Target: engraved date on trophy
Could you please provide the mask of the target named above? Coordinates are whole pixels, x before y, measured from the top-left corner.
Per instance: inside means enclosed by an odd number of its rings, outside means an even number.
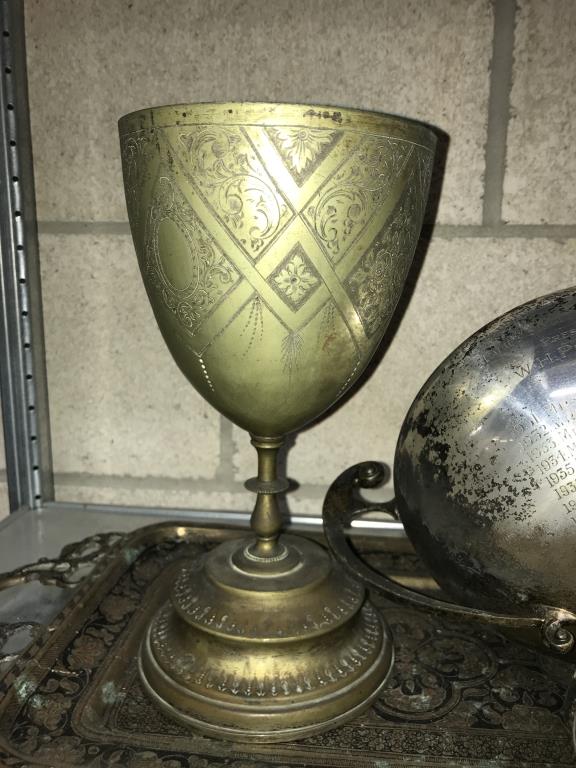
[[[531,465],[537,486],[548,493],[553,492],[556,501],[560,502],[572,521],[576,523],[576,500],[571,498],[576,492],[576,435],[575,414],[570,401],[562,403],[549,403],[547,417],[553,419],[552,423],[541,422],[533,413],[528,422],[516,421],[514,428],[526,457],[525,461]]]
[[[554,488],[575,475],[575,471],[573,465],[568,462],[558,465],[555,469],[551,469],[550,465],[559,459],[563,460],[565,458],[561,450],[555,455],[553,455],[537,463],[537,467],[544,477],[549,487]]]
[[[571,500],[561,502],[563,507],[568,514],[571,520],[576,524],[576,499],[569,499]]]
[[[562,402],[548,403],[544,414],[537,415],[528,411],[521,414],[510,414],[509,425],[510,430],[517,440],[522,452],[522,457],[518,463],[518,467],[523,465],[529,468],[534,489],[553,495],[557,502],[562,502],[564,508],[576,524],[576,501],[569,498],[576,494],[576,414],[572,403],[567,400]],[[549,421],[542,421],[543,416]]]
[[[512,431],[517,437],[525,457],[520,463],[528,464],[531,468],[536,486],[547,494],[551,493],[572,521],[576,524],[576,499],[572,498],[576,495],[576,408],[570,399],[548,401],[539,417],[532,413],[525,412],[522,418],[512,419]],[[541,421],[544,416],[549,421]]]
[[[572,494],[576,493],[576,482],[572,481],[568,481],[568,482],[554,489],[558,499],[562,499]]]

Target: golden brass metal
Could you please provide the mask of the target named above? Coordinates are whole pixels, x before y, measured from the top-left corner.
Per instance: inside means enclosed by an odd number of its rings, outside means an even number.
[[[256,538],[221,546],[207,557],[200,568],[183,568],[169,599],[151,623],[141,649],[140,672],[148,693],[171,715],[211,734],[262,741],[293,739],[334,726],[352,716],[379,694],[393,656],[386,630],[357,583],[350,580],[321,547],[298,538],[282,536],[277,494],[287,490],[287,479],[277,477],[277,456],[285,434],[299,429],[333,404],[359,377],[380,342],[401,293],[420,230],[429,185],[435,137],[427,127],[401,118],[354,110],[299,105],[232,103],[167,106],[139,111],[119,120],[124,178],[131,229],[146,289],[162,334],[176,362],[195,388],[220,412],[251,433],[258,456],[258,476],[245,484],[258,495],[251,523]]]
[[[297,558],[283,570],[268,561],[269,576],[262,564],[255,563],[252,573],[233,562],[241,552],[235,540],[218,548],[199,572],[193,563],[183,568],[173,587],[170,602],[164,606],[148,629],[141,660],[143,683],[162,708],[179,719],[212,734],[261,741],[292,739],[318,731],[320,726],[334,726],[364,708],[366,699],[382,686],[391,664],[392,646],[379,615],[366,600],[363,587],[337,571],[321,546],[300,537],[284,536],[283,545]]]

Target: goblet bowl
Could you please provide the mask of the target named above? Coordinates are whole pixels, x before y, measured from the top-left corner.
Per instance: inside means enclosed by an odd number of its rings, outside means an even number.
[[[334,403],[362,372],[381,339],[401,293],[420,230],[428,190],[435,136],[426,126],[400,118],[355,110],[293,105],[246,103],[180,105],[141,110],[120,119],[121,147],[129,220],[144,282],[162,334],[177,364],[196,389],[217,409],[241,427],[256,435],[281,435],[298,429]]]

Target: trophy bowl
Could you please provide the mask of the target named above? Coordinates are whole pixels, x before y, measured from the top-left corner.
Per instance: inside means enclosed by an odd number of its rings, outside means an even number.
[[[568,289],[530,301],[491,322],[458,347],[435,371],[420,392],[407,415],[399,439],[395,462],[395,484],[399,513],[410,538],[445,591],[465,605],[530,615],[541,605],[562,607],[576,613],[576,575],[571,570],[576,541],[576,290]]]
[[[513,309],[476,332],[445,359],[420,390],[406,416],[398,440],[394,463],[395,503],[378,507],[398,514],[412,544],[451,603],[408,590],[369,568],[352,550],[343,532],[354,517],[371,507],[356,493],[361,487],[372,487],[383,479],[382,467],[371,461],[346,470],[329,489],[324,508],[326,535],[331,549],[350,574],[393,597],[441,612],[476,620],[500,629],[521,641],[576,661],[576,578],[572,568],[576,539],[576,290],[572,288],[541,297]]]
[[[282,534],[277,495],[288,489],[287,479],[278,476],[277,455],[286,434],[299,429],[335,403],[361,374],[379,344],[399,299],[418,239],[430,182],[435,136],[428,127],[402,118],[350,109],[263,103],[187,104],[146,109],[125,116],[119,121],[124,181],[130,225],[144,283],[158,326],[177,365],[200,394],[224,415],[249,433],[258,454],[258,475],[245,483],[257,495],[252,521],[253,536],[221,545],[201,563],[187,563],[175,580],[171,593],[150,624],[140,652],[140,674],[146,691],[170,715],[211,735],[261,741],[285,741],[332,727],[353,716],[379,693],[391,664],[392,650],[386,628],[366,598],[364,587],[341,570],[320,545],[302,538]]]

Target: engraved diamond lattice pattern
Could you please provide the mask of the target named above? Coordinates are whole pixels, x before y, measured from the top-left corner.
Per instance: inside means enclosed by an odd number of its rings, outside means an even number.
[[[261,435],[295,431],[333,403],[366,366],[385,327],[386,310],[380,326],[373,319],[379,308],[371,308],[366,274],[358,270],[363,256],[394,214],[417,163],[419,147],[431,158],[435,139],[427,128],[398,118],[346,110],[302,110],[302,105],[242,104],[173,105],[138,112],[122,118],[121,135],[128,144],[123,155],[124,177],[133,200],[130,220],[141,264],[146,265],[149,242],[147,224],[156,204],[152,183],[162,166],[221,254],[233,265],[233,281],[200,322],[175,322],[165,303],[166,294],[157,291],[143,268],[145,284],[162,332],[183,373],[213,406],[248,431]],[[176,241],[184,262],[186,239],[177,223],[166,223],[158,251],[164,272],[178,291],[183,287],[182,274],[163,263],[171,260]],[[383,282],[385,291],[398,294],[402,284],[394,280]],[[412,256],[411,252],[397,255],[403,269]],[[155,140],[139,144],[130,138],[151,135]],[[308,174],[308,178],[299,186],[293,174]],[[421,223],[421,210],[416,206],[416,230]],[[329,344],[318,341],[327,338],[327,327],[332,327]],[[325,307],[329,301],[336,307],[333,316]],[[386,306],[396,304],[398,295],[391,295]],[[371,265],[364,261],[363,270],[369,274]],[[254,392],[260,400],[254,409]],[[377,293],[372,301],[384,301]],[[222,281],[217,272],[215,287]]]
[[[414,209],[422,203],[419,189],[414,174],[407,192],[403,197],[391,217],[378,234],[346,281],[346,288],[362,321],[366,334],[370,337],[382,326],[387,325],[393,313],[412,260],[412,254],[418,238],[419,228]]]
[[[299,309],[312,295],[321,283],[320,277],[301,244],[297,242],[270,277],[268,282],[278,295],[293,309]]]
[[[414,149],[408,142],[382,137],[368,137],[357,150],[330,178],[319,190],[303,214],[319,243],[330,260],[336,264],[359,236],[371,219],[378,214],[386,200],[393,191]]]
[[[295,182],[300,186],[308,179],[332,150],[342,136],[341,132],[327,129],[315,129],[298,126],[296,127],[271,127],[266,129],[267,134],[274,145]]]
[[[295,215],[264,168],[249,139],[241,129],[229,129],[217,126],[197,126],[178,133],[178,149],[185,154],[187,178],[199,191],[216,219],[221,223],[250,257],[256,261]],[[168,128],[165,133],[174,141]]]

